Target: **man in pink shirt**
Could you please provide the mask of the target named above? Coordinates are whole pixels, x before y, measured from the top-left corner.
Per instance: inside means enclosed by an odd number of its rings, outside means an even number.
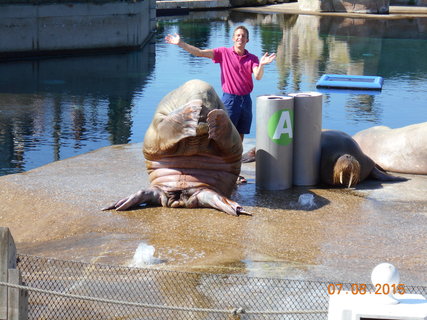
[[[249,32],[245,26],[239,26],[234,30],[233,37],[233,47],[229,48],[223,47],[212,49],[201,49],[188,44],[183,41],[178,34],[165,36],[165,42],[177,45],[191,54],[200,57],[204,57],[212,59],[214,63],[219,63],[221,71],[221,81],[223,93],[222,100],[231,120],[240,134],[242,142],[245,134],[249,134],[252,120],[252,101],[250,95],[253,89],[252,72],[256,80],[261,80],[264,73],[264,66],[272,62],[276,57],[275,53],[269,55],[266,52],[259,61],[258,57],[248,52],[245,47],[249,40]],[[240,182],[245,183],[245,179],[241,176]]]

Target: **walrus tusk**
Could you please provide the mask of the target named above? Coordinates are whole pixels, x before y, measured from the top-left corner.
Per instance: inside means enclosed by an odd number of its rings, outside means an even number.
[[[351,173],[348,185],[348,188],[350,188],[352,184],[353,177],[353,173]]]
[[[341,170],[340,175],[340,183],[343,184],[343,173]]]

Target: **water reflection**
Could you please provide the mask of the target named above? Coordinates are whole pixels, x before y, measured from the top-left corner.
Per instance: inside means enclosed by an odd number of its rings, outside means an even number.
[[[277,61],[266,68],[263,80],[255,83],[253,97],[264,94],[284,94],[295,92],[316,90],[316,82],[323,73],[378,75],[385,79],[383,90],[376,95],[358,93],[325,91],[323,110],[323,127],[345,131],[352,134],[371,126],[380,124],[392,127],[399,127],[427,120],[424,98],[427,91],[427,60],[423,58],[427,52],[427,18],[392,20],[359,19],[342,17],[245,13],[230,11],[214,11],[207,13],[194,12],[188,16],[163,18],[159,20],[155,42],[140,51],[125,54],[47,59],[41,60],[0,63],[0,175],[25,171],[50,162],[83,153],[107,145],[141,141],[157,104],[163,96],[189,79],[199,78],[208,82],[221,94],[219,67],[207,59],[194,57],[175,46],[164,44],[164,35],[177,32],[189,43],[205,49],[232,45],[232,33],[236,25],[245,24],[250,32],[249,51],[259,56],[266,52],[277,52]],[[248,139],[255,136],[256,119],[255,118]],[[402,112],[401,106],[406,106],[410,112]]]
[[[40,60],[0,63],[0,174],[14,173],[95,149],[106,145],[126,143],[130,141],[131,131],[133,124],[131,116],[134,94],[142,90],[154,68],[155,60],[154,43],[141,50],[128,54],[60,58]]]

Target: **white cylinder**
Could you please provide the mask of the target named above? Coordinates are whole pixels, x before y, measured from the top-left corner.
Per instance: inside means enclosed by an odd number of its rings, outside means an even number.
[[[293,98],[288,96],[263,95],[257,97],[256,104],[256,120],[257,124],[256,131],[256,184],[257,188],[265,190],[284,190],[292,187],[292,169],[293,131]]]
[[[294,97],[294,120],[293,161],[293,184],[297,186],[307,186],[316,185],[319,180],[319,175],[321,148],[320,144],[322,124],[322,94],[318,92],[307,92],[305,93],[293,93],[288,95]]]

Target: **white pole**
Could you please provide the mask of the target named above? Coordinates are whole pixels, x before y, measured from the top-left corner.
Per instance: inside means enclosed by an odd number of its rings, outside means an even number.
[[[297,186],[307,186],[316,185],[319,181],[319,173],[321,150],[321,144],[320,144],[322,124],[322,94],[318,92],[305,92],[301,93],[293,93],[288,95],[294,97],[294,127],[293,164],[293,184]]]
[[[256,187],[263,190],[284,190],[292,187],[292,162],[293,140],[294,133],[293,128],[294,115],[293,114],[294,102],[292,97],[286,96],[263,95],[257,97],[256,108],[256,119],[257,123],[256,136]]]

